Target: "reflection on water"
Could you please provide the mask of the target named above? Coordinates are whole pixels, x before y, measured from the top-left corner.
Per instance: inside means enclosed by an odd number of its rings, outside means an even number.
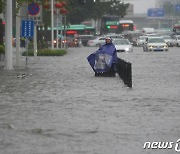
[[[59,57],[41,57],[35,58],[31,57],[29,60],[29,66],[27,70],[21,69],[20,73],[26,73],[25,78],[17,78],[17,70],[8,72],[0,69],[0,154],[99,154],[142,154],[152,152],[142,148],[145,141],[177,141],[180,129],[179,120],[180,99],[179,95],[180,89],[180,66],[179,62],[180,56],[180,52],[175,49],[171,52],[151,53],[144,53],[139,48],[135,48],[133,53],[128,54],[119,52],[119,56],[133,63],[133,88],[131,89],[125,86],[118,76],[114,78],[95,78],[93,73],[87,62],[86,57],[96,48],[81,48],[81,52],[79,49],[70,49],[67,56]],[[172,154],[176,152],[172,149],[168,150],[154,150],[154,154]]]

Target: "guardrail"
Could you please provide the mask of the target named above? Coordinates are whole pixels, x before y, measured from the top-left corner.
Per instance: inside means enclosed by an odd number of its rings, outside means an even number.
[[[117,67],[117,72],[119,75],[119,76],[124,82],[128,87],[132,87],[132,68],[131,63],[127,62],[124,60],[120,58],[118,58]]]

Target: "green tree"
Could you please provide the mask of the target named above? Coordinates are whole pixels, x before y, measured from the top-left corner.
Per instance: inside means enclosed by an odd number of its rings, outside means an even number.
[[[89,6],[89,10],[91,10],[90,18],[94,19],[95,20],[100,19],[103,15],[107,13],[107,11],[109,8],[110,3],[108,2],[103,2],[95,1],[97,2],[93,3],[93,7],[91,9]]]
[[[97,1],[95,3],[94,0],[56,0],[56,2],[60,2],[64,1],[68,4],[67,5],[66,7],[69,13],[67,15],[67,22],[71,23],[72,24],[78,24],[85,20],[94,18],[93,19],[95,20],[100,19],[102,15],[108,14],[112,15],[116,15],[120,17],[124,17],[126,15],[126,11],[129,5],[130,4],[125,4],[120,2],[116,0],[111,1],[107,2],[99,2],[99,0],[95,0]],[[50,25],[50,11],[45,11],[45,9],[43,9],[43,20],[45,25]],[[24,2],[31,3],[29,2],[34,2],[34,0],[16,0],[16,1],[18,4],[17,12]],[[36,0],[36,2],[43,6],[47,3],[50,3],[50,0]],[[0,0],[0,4],[2,1],[4,0]]]
[[[6,3],[2,0],[0,0],[0,14],[4,12],[5,4]]]
[[[113,0],[109,8],[109,14],[113,15],[117,15],[120,19],[120,17],[122,18],[128,13],[126,11],[129,6],[129,4],[126,4],[123,2],[115,0]]]
[[[85,1],[75,0],[68,0],[67,9],[70,12],[67,15],[67,21],[71,23],[72,24],[78,24],[83,21],[87,18],[86,15],[85,11],[86,12],[87,12],[86,9],[86,3],[83,2]]]

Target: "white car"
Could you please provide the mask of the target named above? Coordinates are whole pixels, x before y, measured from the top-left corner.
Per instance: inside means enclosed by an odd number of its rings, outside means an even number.
[[[176,38],[176,44],[179,48],[180,46],[180,35],[177,35]]]
[[[168,46],[164,39],[161,37],[148,37],[147,40],[144,45],[143,48],[144,51],[168,51]]]
[[[114,39],[113,42],[114,46],[115,45],[117,52],[133,52],[133,46],[128,39]]]
[[[105,37],[98,37],[94,39],[88,41],[87,44],[88,46],[93,47],[99,46],[105,43]]]
[[[175,40],[170,37],[172,36],[167,35],[163,35],[160,37],[164,37],[163,38],[167,44],[167,45],[172,47],[176,45],[176,44]]]
[[[142,45],[146,42],[146,38],[149,36],[139,36],[139,38],[137,40],[137,46],[144,46]]]

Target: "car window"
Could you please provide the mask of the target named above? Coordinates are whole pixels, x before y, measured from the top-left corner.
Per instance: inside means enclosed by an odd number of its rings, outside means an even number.
[[[148,37],[144,36],[140,36],[141,41],[142,40],[144,40]]]
[[[164,39],[171,39],[171,37],[169,36],[163,36]]]
[[[113,44],[114,43],[116,45],[129,45],[131,43],[127,40],[114,40]]]
[[[147,42],[152,43],[165,43],[164,39],[162,38],[151,38],[147,40],[149,41]]]

